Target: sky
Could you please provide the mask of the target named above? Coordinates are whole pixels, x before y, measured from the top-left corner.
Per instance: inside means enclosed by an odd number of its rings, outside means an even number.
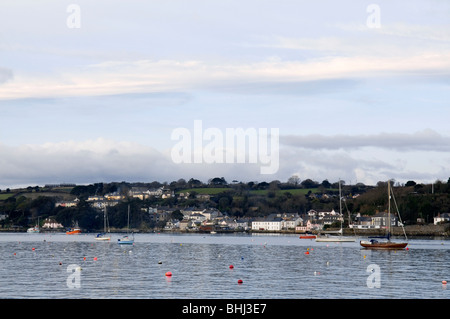
[[[373,184],[391,179],[404,183],[409,180],[420,182],[447,181],[450,175],[450,2],[437,0],[387,1],[212,0],[130,1],[30,1],[0,2],[0,189],[58,183],[137,182],[166,182],[194,178],[206,182],[213,177],[223,177],[228,181],[286,181],[292,176],[320,181]],[[249,133],[246,145],[233,144],[227,134],[229,130]],[[262,172],[271,163],[273,170]]]

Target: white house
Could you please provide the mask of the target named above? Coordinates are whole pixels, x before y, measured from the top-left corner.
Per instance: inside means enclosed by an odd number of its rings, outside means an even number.
[[[54,229],[63,228],[65,227],[61,224],[50,218],[46,218],[44,223],[42,227],[42,228],[47,229]]]
[[[269,231],[281,231],[282,229],[282,225],[283,219],[279,217],[275,217],[277,218],[269,219],[264,219],[252,221],[252,230]]]
[[[445,222],[449,222],[450,220],[450,215],[449,213],[445,213],[441,214],[439,212],[438,216],[434,217],[434,225],[437,225],[438,223]]]

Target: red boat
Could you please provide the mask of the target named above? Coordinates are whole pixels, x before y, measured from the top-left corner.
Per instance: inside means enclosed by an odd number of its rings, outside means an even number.
[[[66,234],[69,235],[80,234],[81,232],[82,231],[78,228],[75,228],[75,229],[67,231]]]
[[[299,238],[302,239],[314,239],[317,237],[314,235],[306,234],[308,235],[300,235]]]

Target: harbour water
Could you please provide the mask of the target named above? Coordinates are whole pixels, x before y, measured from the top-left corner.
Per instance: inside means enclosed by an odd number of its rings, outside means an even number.
[[[61,233],[0,233],[0,298],[107,299],[323,299],[449,299],[450,292],[443,280],[450,281],[450,240],[441,238],[425,239],[409,239],[408,249],[389,251],[367,250],[360,247],[358,237],[355,242],[337,243],[316,242],[309,239],[299,239],[298,235],[242,234],[135,234],[135,245],[118,245],[116,240],[122,236],[114,233],[110,242],[99,242],[94,239],[95,234],[68,235]],[[173,276],[166,276],[169,271]]]

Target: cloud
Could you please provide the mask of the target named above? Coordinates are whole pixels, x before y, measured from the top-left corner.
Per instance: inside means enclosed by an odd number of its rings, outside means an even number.
[[[0,162],[1,166],[0,173],[2,184],[31,184],[36,183],[40,184],[72,181],[78,183],[108,180],[133,180],[139,177],[146,179],[151,178],[151,174],[159,171],[159,178],[167,172],[164,165],[157,165],[166,159],[161,153],[151,148],[129,142],[118,142],[101,138],[93,140],[88,140],[81,142],[70,141],[55,143],[48,143],[37,145],[24,145],[13,147],[0,144]]]
[[[81,184],[100,182],[122,181],[133,182],[165,181],[169,182],[183,178],[188,179],[192,177],[205,181],[211,178],[219,176],[225,176],[232,180],[241,178],[245,176],[253,180],[258,179],[261,166],[253,164],[176,164],[171,160],[170,151],[159,151],[147,146],[132,142],[118,141],[102,138],[81,141],[67,141],[55,143],[33,144],[14,146],[0,145],[0,188],[25,186],[67,182]]]
[[[20,75],[0,87],[0,99],[34,98],[73,96],[90,96],[150,92],[182,91],[196,89],[200,90],[220,87],[227,88],[238,88],[244,84],[272,83],[280,85],[312,81],[377,77],[382,76],[441,75],[450,73],[450,51],[441,53],[423,53],[415,55],[385,56],[332,56],[318,57],[303,61],[274,59],[268,58],[254,62],[232,61],[233,62],[189,60],[155,60],[107,61],[75,69],[68,68],[60,71],[59,76],[33,75]]]
[[[318,134],[314,134],[301,136],[297,135],[292,135],[280,136],[280,143],[291,146],[308,149],[325,149],[329,150],[350,149],[358,149],[366,147],[371,147],[401,151],[416,150],[425,151],[450,152],[450,137],[442,135],[430,129],[426,129],[415,133],[383,133],[368,135],[343,135],[326,136]]]
[[[13,74],[11,70],[9,69],[1,68],[0,66],[0,84],[4,83],[13,79]]]

